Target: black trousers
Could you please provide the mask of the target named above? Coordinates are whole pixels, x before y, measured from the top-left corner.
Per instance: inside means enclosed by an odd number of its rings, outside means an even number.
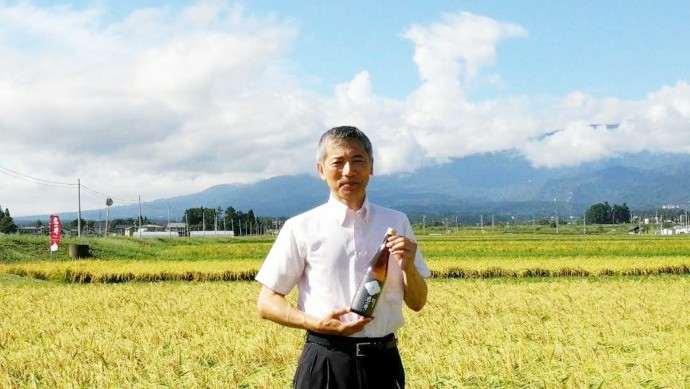
[[[384,347],[371,347],[365,344],[361,348],[355,345],[359,342],[366,343],[368,339],[364,338],[355,339],[342,337],[320,336],[312,334],[308,337],[299,360],[293,383],[295,389],[389,389],[405,388],[405,374],[399,352],[395,344]]]

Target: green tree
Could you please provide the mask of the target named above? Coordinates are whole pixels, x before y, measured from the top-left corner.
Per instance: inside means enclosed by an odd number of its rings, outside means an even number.
[[[585,216],[586,218],[586,222],[592,224],[617,224],[630,222],[631,216],[631,212],[627,204],[619,205],[615,204],[612,206],[607,202],[593,204],[586,212]]]
[[[611,223],[612,219],[611,218],[612,209],[608,202],[602,203],[597,203],[593,205],[586,211],[585,217],[587,223],[592,224],[604,224]]]
[[[206,230],[211,230],[215,228],[215,224],[217,219],[219,229],[225,228],[233,230],[236,236],[254,233],[257,233],[263,230],[263,223],[254,213],[252,209],[245,212],[237,210],[232,206],[228,206],[224,211],[221,207],[215,209],[202,207],[196,208],[190,208],[185,211],[184,219],[189,226],[198,230],[203,230],[202,220],[205,221],[205,226]]]
[[[137,219],[133,218],[129,217],[131,218],[116,218],[109,222],[110,225],[114,227],[114,226],[123,225],[137,225],[138,223]]]
[[[12,217],[11,217],[9,209],[6,208],[3,213],[0,206],[0,233],[10,234],[16,232],[18,228],[14,222]]]
[[[202,206],[198,208],[190,208],[185,210],[185,214],[183,219],[187,224],[190,228],[198,230],[210,230],[214,229],[215,225],[215,220],[218,210],[213,208],[207,208]]]
[[[612,209],[612,214],[611,216],[613,224],[626,223],[630,222],[631,217],[631,213],[629,208],[625,202],[621,205],[614,205]]]
[[[226,209],[223,216],[226,227],[226,228],[234,231],[236,229],[235,224],[235,220],[237,216],[237,212],[234,207],[230,206],[226,208]]]
[[[79,225],[79,219],[74,219],[69,223],[69,227],[76,229]],[[87,220],[82,218],[81,221],[81,225],[82,229],[86,229],[88,226],[88,222]]]

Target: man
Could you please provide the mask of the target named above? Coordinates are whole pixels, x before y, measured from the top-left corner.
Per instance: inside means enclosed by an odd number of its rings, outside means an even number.
[[[317,172],[330,188],[329,202],[286,221],[255,279],[263,284],[257,303],[260,317],[290,327],[307,330],[307,340],[299,360],[294,380],[294,388],[402,388],[406,382],[394,332],[403,324],[402,302],[415,311],[421,310],[426,303],[427,287],[425,279],[430,273],[414,239],[414,235],[408,219],[403,213],[369,203],[366,196],[366,188],[373,171],[373,149],[367,136],[356,127],[335,127],[323,134],[318,145]],[[391,253],[388,275],[372,318],[365,318],[349,311],[351,300],[371,258],[379,247],[388,227],[395,228],[399,234],[388,239],[387,246]],[[299,289],[297,307],[293,306],[284,298],[295,286]]]

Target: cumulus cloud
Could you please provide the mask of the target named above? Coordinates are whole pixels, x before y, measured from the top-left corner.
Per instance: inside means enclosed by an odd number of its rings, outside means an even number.
[[[138,10],[121,21],[107,24],[100,9],[76,10],[66,6],[39,8],[23,2],[13,6],[0,5],[0,125],[5,153],[4,167],[63,182],[76,182],[76,177],[103,192],[124,198],[140,193],[150,200],[198,190],[219,183],[248,181],[273,175],[302,172],[307,164],[303,155],[321,122],[314,119],[311,94],[297,88],[280,66],[297,31],[291,23],[271,18],[263,19],[246,14],[240,7],[221,2],[202,3],[174,12],[166,8]],[[18,185],[29,185],[5,178],[0,185],[14,188],[3,193],[21,193]],[[30,212],[44,212],[39,204],[46,202],[37,195]],[[57,190],[53,196],[62,197],[64,191]]]
[[[645,100],[637,101],[625,101],[617,99],[597,100],[579,93],[573,94],[564,98],[561,104],[553,104],[559,114],[552,116],[566,125],[563,129],[545,137],[531,140],[517,148],[536,166],[555,167],[573,165],[622,154],[644,151],[664,153],[690,153],[690,85],[684,81],[680,81],[674,85],[663,87],[658,91],[649,94]]]
[[[522,26],[464,12],[442,15],[438,23],[410,25],[402,36],[414,44],[414,58],[420,77],[419,87],[403,100],[375,95],[375,81],[365,69],[335,87],[331,96],[319,96],[299,85],[300,77],[290,74],[290,49],[300,32],[293,22],[270,16],[254,15],[223,0],[194,4],[183,9],[143,8],[117,21],[108,21],[102,8],[75,9],[68,6],[41,8],[22,1],[16,5],[0,5],[0,127],[3,149],[2,167],[68,184],[55,189],[6,175],[0,175],[0,202],[18,214],[46,213],[74,209],[76,177],[86,186],[119,199],[158,199],[196,192],[220,183],[247,182],[272,176],[314,171],[316,142],[323,130],[336,125],[355,125],[366,131],[375,145],[376,175],[410,171],[419,167],[477,153],[516,150],[538,166],[554,167],[581,163],[621,153],[639,151],[690,152],[690,86],[684,81],[661,87],[642,100],[598,99],[575,90],[567,96],[536,100],[526,96],[480,101],[468,99],[466,87],[496,62],[498,44],[507,39],[528,39],[527,30]],[[84,208],[102,207],[103,198],[86,194]],[[500,81],[499,73],[488,78]]]
[[[454,110],[464,102],[464,96],[462,84],[476,77],[481,67],[493,64],[496,56],[496,45],[501,39],[526,35],[526,30],[520,26],[509,23],[498,22],[492,19],[465,12],[457,14],[444,14],[441,22],[432,24],[428,26],[414,25],[408,29],[404,35],[415,44],[414,62],[417,64],[422,84],[412,97],[420,113],[437,114],[444,115]]]
[[[575,91],[562,98],[554,97],[538,100],[523,96],[497,100],[474,102],[466,97],[464,87],[475,78],[482,68],[495,63],[497,44],[503,39],[528,37],[527,31],[521,26],[467,13],[445,14],[441,22],[424,25],[413,25],[404,35],[415,44],[414,60],[418,67],[422,84],[407,99],[404,115],[406,119],[404,127],[415,134],[419,149],[426,155],[419,163],[430,161],[441,162],[471,154],[512,150],[522,154],[536,166],[555,167],[573,165],[626,153],[643,151],[662,152],[687,152],[690,145],[690,108],[689,89],[686,81],[680,81],[675,85],[663,87],[640,101],[629,101],[612,98],[600,99]]]

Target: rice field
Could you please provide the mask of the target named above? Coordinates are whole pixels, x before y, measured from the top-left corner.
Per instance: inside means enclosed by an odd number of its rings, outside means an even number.
[[[406,324],[398,334],[409,388],[529,387],[690,388],[690,276],[686,270],[690,262],[690,240],[674,237],[544,237],[471,234],[463,236],[420,236],[420,243],[434,272],[427,306],[419,314],[405,310]],[[2,237],[0,247],[0,388],[36,387],[184,387],[289,388],[304,334],[258,319],[254,303],[260,286],[252,281],[238,281],[229,274],[254,274],[271,243],[270,239],[238,241],[214,240],[101,241],[92,243],[94,259],[72,261],[63,253],[51,262],[32,239],[8,240]],[[117,280],[111,276],[131,275]],[[577,268],[583,272],[563,272]],[[69,275],[89,275],[89,279]]]
[[[467,234],[443,236],[421,236],[419,242],[434,277],[444,278],[545,277],[574,276],[618,276],[672,274],[690,274],[690,240],[685,237],[630,236],[535,236],[528,234]],[[0,262],[0,272],[39,279],[77,283],[104,283],[138,281],[221,281],[252,280],[273,241],[266,238],[237,240],[171,239],[92,239],[93,258],[86,260],[71,260],[63,248],[54,261],[43,253],[26,258],[13,254]],[[27,238],[11,247],[15,251],[40,252],[35,246],[45,242]]]
[[[601,279],[573,278],[558,280],[431,280],[429,305],[417,315],[406,310],[407,325],[400,332],[401,353],[407,368],[408,388],[500,387],[685,387],[690,384],[690,278],[677,276],[654,277]],[[248,282],[69,284],[35,281],[31,283],[10,281],[0,284],[0,299],[4,307],[0,316],[0,387],[195,387],[288,388],[303,338],[301,332],[259,320],[254,310],[258,285]]]

